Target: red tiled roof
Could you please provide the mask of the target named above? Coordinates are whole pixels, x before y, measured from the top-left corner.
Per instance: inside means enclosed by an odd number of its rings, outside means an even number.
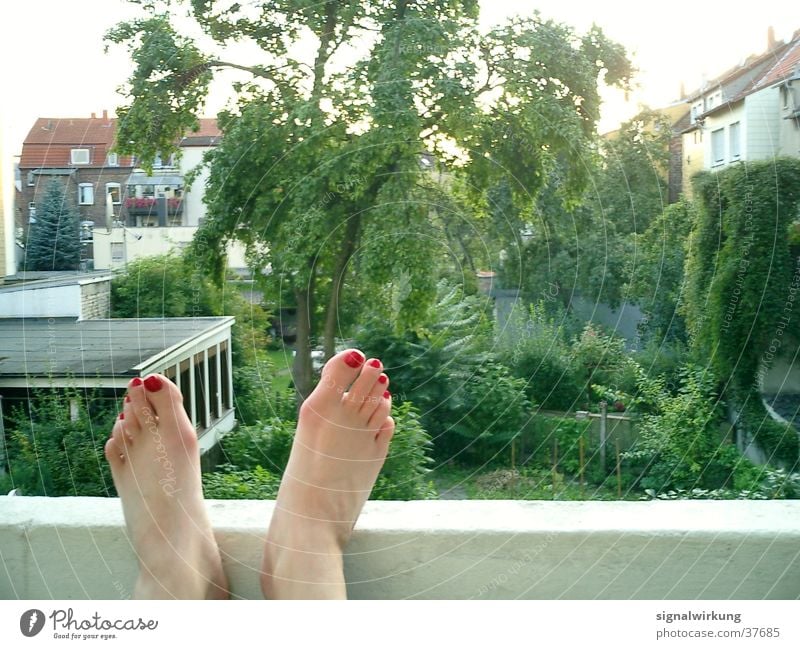
[[[800,38],[797,38],[789,49],[765,75],[754,84],[754,90],[771,86],[791,76],[800,65]]]
[[[90,163],[79,167],[105,167],[107,154],[114,143],[116,131],[116,119],[104,117],[78,118],[46,118],[38,118],[24,141],[19,163],[19,168],[32,169],[44,167],[64,167],[77,166],[70,163],[70,151],[74,148],[88,148],[90,152]],[[214,144],[222,134],[214,118],[200,118],[198,132],[188,131],[186,138],[202,138]],[[120,156],[119,167],[133,167],[133,156]]]
[[[81,167],[103,167],[106,163],[106,158],[115,138],[116,122],[114,118],[38,118],[24,141],[19,164],[19,168],[62,167],[71,167],[70,152],[72,148],[87,148],[90,152],[90,163]],[[122,156],[119,161],[120,166],[126,167],[133,165],[131,156]]]

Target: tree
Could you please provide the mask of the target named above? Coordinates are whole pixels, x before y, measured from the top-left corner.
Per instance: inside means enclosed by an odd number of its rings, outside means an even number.
[[[222,245],[231,238],[244,242],[262,267],[271,269],[273,280],[291,288],[298,312],[294,380],[301,398],[312,389],[310,345],[319,336],[329,357],[334,351],[338,312],[346,283],[365,282],[396,294],[397,323],[411,326],[435,298],[437,273],[447,258],[431,222],[432,198],[450,193],[422,164],[426,150],[470,187],[472,204],[482,205],[487,190],[503,178],[510,178],[515,205],[528,206],[557,159],[565,161],[564,200],[578,196],[588,180],[580,156],[594,134],[599,108],[598,81],[626,87],[632,70],[622,47],[608,40],[597,26],[579,38],[571,28],[533,16],[514,19],[482,36],[478,29],[478,4],[473,0],[283,1],[252,6],[197,0],[185,3],[141,3],[149,15],[114,27],[106,36],[111,43],[128,43],[136,66],[127,87],[127,104],[119,109],[119,150],[150,161],[157,152],[175,152],[178,139],[196,124],[213,73],[226,67],[248,72],[253,80],[237,84],[238,103],[218,116],[224,136],[221,145],[208,154],[207,220],[195,240],[194,251],[219,269]],[[263,49],[263,61],[249,67],[207,54],[173,27],[166,9],[188,3],[189,14],[220,47],[247,40]],[[293,54],[299,42],[311,39],[316,45],[313,61],[303,62]]]
[[[26,270],[75,270],[79,268],[81,249],[79,215],[67,201],[63,185],[53,178],[46,186],[41,201],[37,204],[35,222],[31,223],[26,251],[25,266]]]

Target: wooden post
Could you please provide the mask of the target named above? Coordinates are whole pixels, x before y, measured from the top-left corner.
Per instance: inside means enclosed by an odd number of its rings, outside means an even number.
[[[607,410],[607,402],[604,400],[600,402],[600,461],[604,474],[607,469],[606,458]]]
[[[621,499],[622,493],[621,468],[620,447],[619,438],[617,437],[615,441],[616,457],[617,488],[618,498]]]
[[[556,499],[557,474],[558,454],[558,439],[554,439],[553,462],[552,478],[553,480],[553,499]]]
[[[579,475],[580,487],[581,499],[585,499],[584,465],[585,460],[584,453],[584,438],[582,433],[579,439]]]
[[[511,470],[515,469],[515,463],[516,441],[516,437],[513,437],[511,443]]]

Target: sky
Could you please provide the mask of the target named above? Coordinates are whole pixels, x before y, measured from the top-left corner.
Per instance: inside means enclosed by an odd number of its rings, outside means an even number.
[[[774,26],[777,39],[786,41],[800,26],[800,3],[783,0],[761,0],[757,3],[737,4],[683,0],[658,3],[624,0],[480,0],[482,28],[488,28],[511,16],[539,10],[544,17],[570,24],[581,34],[596,22],[610,37],[625,46],[639,72],[637,79],[639,87],[625,102],[621,92],[606,93],[600,132],[614,129],[623,120],[635,114],[640,104],[658,108],[678,99],[681,82],[690,92],[706,77],[711,78],[742,61],[747,55],[765,50],[768,26]],[[25,0],[3,5],[0,21],[0,71],[3,87],[0,96],[0,131],[5,205],[10,205],[13,156],[19,154],[24,138],[37,117],[87,117],[107,109],[111,115],[121,100],[115,89],[124,83],[133,65],[122,47],[104,54],[102,37],[109,26],[139,14],[139,7],[124,0]],[[211,116],[227,102],[231,76],[222,77],[213,87],[205,114]]]

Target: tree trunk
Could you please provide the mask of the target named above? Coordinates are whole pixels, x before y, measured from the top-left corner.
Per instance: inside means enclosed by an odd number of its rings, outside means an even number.
[[[348,219],[343,240],[341,246],[341,251],[336,260],[333,276],[333,280],[328,302],[324,328],[324,353],[326,360],[332,357],[335,353],[335,340],[336,326],[340,300],[348,263],[355,251],[356,241],[360,226],[360,215],[354,215]]]
[[[313,388],[313,377],[311,357],[311,295],[308,289],[299,289],[294,291],[297,304],[297,322],[296,326],[297,334],[294,360],[292,370],[292,374],[299,406],[310,393]]]

